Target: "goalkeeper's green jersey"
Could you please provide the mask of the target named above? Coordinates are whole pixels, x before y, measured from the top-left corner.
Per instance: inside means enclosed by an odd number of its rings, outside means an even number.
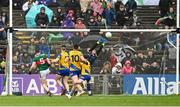
[[[41,55],[36,55],[33,59],[33,63],[34,61],[37,65],[38,70],[40,71],[47,70],[49,68],[49,64],[47,62],[47,56],[44,54],[39,54]]]

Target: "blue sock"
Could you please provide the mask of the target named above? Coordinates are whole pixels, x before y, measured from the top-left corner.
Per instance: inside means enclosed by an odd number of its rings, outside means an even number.
[[[89,83],[87,83],[87,91],[91,91],[91,84]]]

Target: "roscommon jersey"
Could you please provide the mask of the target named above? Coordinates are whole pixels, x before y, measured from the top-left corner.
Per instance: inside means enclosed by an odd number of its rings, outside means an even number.
[[[81,75],[90,75],[91,71],[91,66],[89,61],[86,62],[88,63],[83,63],[82,61],[81,66]]]
[[[69,62],[67,61],[65,61],[68,56],[69,58],[69,54],[67,52],[63,51],[64,52],[60,52],[62,53],[58,56],[60,68],[62,69],[65,68],[69,68]]]
[[[80,57],[84,55],[79,51],[75,50],[73,50],[69,52],[70,62],[70,70],[72,71],[76,70],[80,70],[81,69],[80,58]]]
[[[40,55],[36,55],[33,59],[33,63],[34,61],[37,65],[38,70],[43,71],[43,70],[47,70],[49,68],[49,64],[47,62],[47,56],[44,54],[38,54]]]

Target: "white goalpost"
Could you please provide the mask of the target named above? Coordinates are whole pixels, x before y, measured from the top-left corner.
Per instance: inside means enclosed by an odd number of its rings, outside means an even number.
[[[9,61],[9,69],[8,73],[9,77],[7,81],[9,82],[8,89],[8,94],[11,95],[12,95],[12,76],[13,58],[12,60],[13,52],[13,31],[31,32],[33,31],[38,32],[91,32],[91,30],[89,29],[28,29],[20,28],[16,29],[15,27],[13,30],[13,0],[9,0],[9,6],[10,22],[9,20],[10,29],[8,35],[8,39],[9,55],[8,57]],[[176,29],[101,29],[98,31],[103,32],[134,32],[162,32],[166,33],[174,31],[176,31]],[[177,49],[176,54],[176,94],[179,94],[179,34],[177,34],[177,38],[176,49]],[[177,0],[177,28],[179,28],[179,0]]]
[[[12,95],[12,65],[13,61],[12,63],[12,59],[13,53],[12,55],[13,51],[12,53],[13,43],[12,42],[13,36],[12,38],[13,34],[12,30],[13,24],[12,22],[13,20],[12,12],[13,14],[12,10],[13,12],[13,1],[11,0],[9,0],[9,12],[10,16],[9,19],[10,17],[9,21],[10,19],[9,24],[10,29],[8,33],[8,40],[9,54],[9,93],[7,94]]]
[[[180,36],[179,32],[177,35],[176,42],[176,93],[178,96],[179,92],[179,34]],[[179,17],[180,14],[179,15],[180,10],[179,4],[180,2],[179,0],[177,0],[177,21],[176,19],[177,23],[176,21],[177,25],[177,29],[178,28],[180,27],[179,25],[180,21],[179,23],[180,20],[179,18],[180,18],[180,15]]]

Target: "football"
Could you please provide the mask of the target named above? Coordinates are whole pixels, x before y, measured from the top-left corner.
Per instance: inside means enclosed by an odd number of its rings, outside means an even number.
[[[108,38],[111,38],[112,37],[112,33],[110,32],[108,32],[104,35]]]

